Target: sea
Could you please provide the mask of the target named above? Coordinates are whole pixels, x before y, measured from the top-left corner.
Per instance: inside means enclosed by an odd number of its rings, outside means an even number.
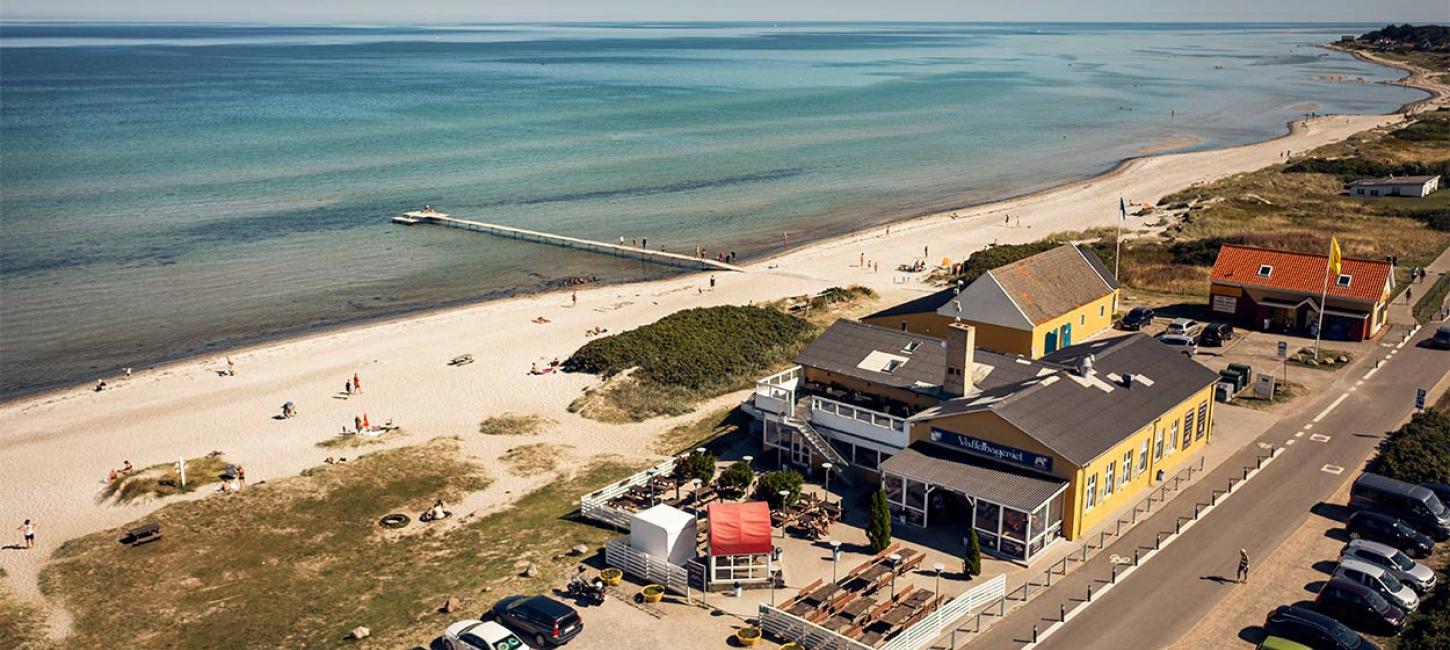
[[[553,288],[580,276],[615,283],[669,272],[645,264],[449,229],[390,225],[390,216],[427,204],[456,216],[608,241],[648,239],[650,247],[688,253],[698,246],[751,259],[814,239],[929,212],[1009,197],[1099,173],[1167,141],[1192,142],[1191,149],[1223,147],[1276,137],[1305,113],[1387,113],[1423,94],[1380,83],[1403,75],[1318,46],[1375,25],[1214,24],[766,23],[453,24],[402,26],[0,22],[0,400],[238,346],[363,320]]]

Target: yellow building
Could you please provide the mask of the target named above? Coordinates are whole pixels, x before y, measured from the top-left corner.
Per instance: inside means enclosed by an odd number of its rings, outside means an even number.
[[[947,324],[958,321],[974,326],[979,347],[1038,358],[1097,335],[1113,326],[1118,296],[1118,283],[1104,264],[1089,250],[1067,244],[986,272],[964,288],[952,288],[864,317],[862,322],[937,337],[945,336]]]
[[[797,358],[798,367],[760,381],[752,405],[761,421],[762,442],[782,463],[811,468],[829,461],[838,472],[847,466],[880,480],[896,520],[902,525],[975,529],[985,552],[1019,561],[1030,561],[1055,540],[1081,538],[1119,507],[1133,503],[1207,443],[1212,432],[1214,372],[1141,333],[1112,337],[1060,349],[1037,360],[976,348],[977,328],[961,323],[948,324],[944,339],[840,320]]]

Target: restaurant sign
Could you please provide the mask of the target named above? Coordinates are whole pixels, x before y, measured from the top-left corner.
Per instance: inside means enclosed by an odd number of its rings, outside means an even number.
[[[996,460],[1017,464],[1042,472],[1051,472],[1053,458],[1043,455],[969,436],[932,428],[931,441],[960,448],[970,452]]]

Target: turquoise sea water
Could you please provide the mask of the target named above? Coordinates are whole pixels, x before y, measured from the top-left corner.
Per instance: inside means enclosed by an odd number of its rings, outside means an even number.
[[[1189,133],[1213,148],[1275,137],[1313,101],[1318,113],[1383,113],[1422,96],[1411,90],[1368,83],[1401,75],[1315,46],[1363,26],[952,24],[652,24],[468,25],[415,28],[39,23],[0,23],[0,396],[308,328],[537,288],[578,274],[623,281],[659,271],[638,264],[441,229],[391,227],[387,216],[427,203],[456,215],[605,240],[642,237],[676,251],[775,252],[786,229],[793,243],[927,211],[1011,195],[1099,172],[1163,137]]]

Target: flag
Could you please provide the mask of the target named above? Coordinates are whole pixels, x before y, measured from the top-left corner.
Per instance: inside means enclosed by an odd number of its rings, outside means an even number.
[[[1329,270],[1335,276],[1340,275],[1342,255],[1342,252],[1336,238],[1331,237],[1331,248],[1329,258]]]
[[[1120,196],[1120,214],[1122,220],[1126,220],[1127,216],[1125,200]]]

